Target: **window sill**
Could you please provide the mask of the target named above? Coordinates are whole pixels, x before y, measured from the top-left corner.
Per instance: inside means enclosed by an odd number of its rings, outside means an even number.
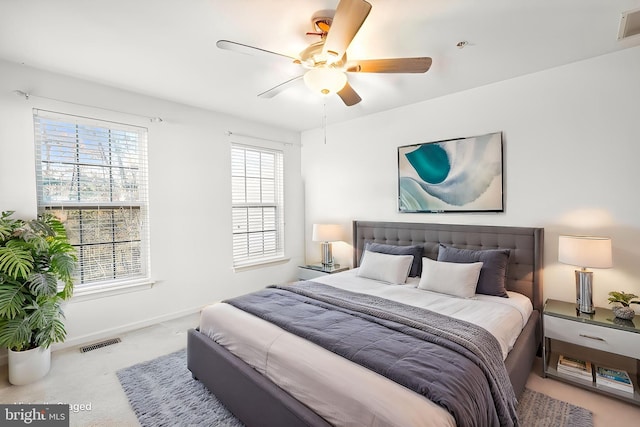
[[[256,262],[239,265],[233,266],[233,272],[240,272],[260,268],[273,265],[282,264],[289,262],[292,258],[274,258],[276,259],[271,259],[256,261]]]
[[[118,282],[75,289],[72,297],[69,302],[72,303],[79,302],[106,297],[127,293],[150,289],[154,286],[155,281],[148,279],[142,279],[137,281]]]

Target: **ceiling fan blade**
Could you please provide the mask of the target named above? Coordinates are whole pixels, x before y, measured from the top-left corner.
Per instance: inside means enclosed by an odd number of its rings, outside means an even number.
[[[347,82],[343,88],[337,92],[337,94],[347,106],[352,106],[358,103],[362,100],[361,98],[348,82]]]
[[[345,52],[367,17],[371,9],[371,4],[364,0],[341,0],[336,9],[331,26],[328,32],[322,52],[326,54],[335,55],[338,59],[342,58]]]
[[[401,58],[379,59],[362,60],[350,61],[346,69],[347,72],[389,73],[424,73],[430,69],[432,62],[432,58],[428,57],[417,57],[415,58]]]
[[[298,59],[290,56],[270,51],[264,49],[227,40],[217,40],[216,46],[221,49],[232,51],[238,53],[250,55],[255,56],[275,57],[279,57],[290,61],[299,62]]]
[[[303,75],[300,75],[284,82],[262,93],[258,94],[258,97],[263,98],[271,98],[302,81]]]

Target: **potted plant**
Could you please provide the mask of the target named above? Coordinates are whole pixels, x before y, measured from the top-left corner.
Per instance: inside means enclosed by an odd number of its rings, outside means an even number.
[[[608,300],[610,304],[613,303],[618,303],[622,306],[615,306],[611,309],[616,317],[629,320],[635,316],[635,310],[629,306],[632,304],[640,304],[640,301],[630,301],[633,299],[638,297],[637,295],[623,292],[612,291],[608,293],[609,297]]]
[[[50,369],[50,345],[55,342],[63,342],[66,336],[66,332],[63,322],[64,316],[61,305],[63,301],[71,297],[73,290],[73,274],[77,265],[75,250],[68,240],[63,224],[51,214],[45,214],[36,219],[26,221],[12,218],[14,212],[8,211],[0,214],[0,347],[8,347],[9,381],[13,384],[25,384],[41,379]]]

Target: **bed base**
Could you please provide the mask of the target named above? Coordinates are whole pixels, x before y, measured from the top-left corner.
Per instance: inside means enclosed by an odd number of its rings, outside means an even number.
[[[526,383],[533,366],[537,351],[541,341],[540,330],[540,313],[534,309],[528,321],[505,360],[505,365],[517,398],[519,399],[524,391]]]
[[[328,422],[220,345],[196,329],[190,329],[188,333],[187,364],[194,378],[200,381],[235,415],[247,426],[276,427],[286,426],[290,427],[305,426],[322,427],[331,426]],[[534,311],[505,361],[506,367],[517,397],[521,396],[533,364],[540,338],[538,335],[539,311]]]

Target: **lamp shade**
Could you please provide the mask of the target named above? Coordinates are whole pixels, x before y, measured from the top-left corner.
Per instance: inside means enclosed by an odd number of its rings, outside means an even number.
[[[611,239],[606,237],[577,236],[561,235],[559,238],[558,258],[559,262],[585,268],[587,267],[596,268],[612,268],[612,258]]]
[[[342,240],[342,226],[335,224],[314,224],[313,227],[312,240],[315,241],[329,242]]]
[[[305,73],[303,78],[305,83],[313,92],[324,95],[329,95],[340,91],[345,85],[347,81],[347,77],[344,72],[334,68],[314,68],[309,70]]]

